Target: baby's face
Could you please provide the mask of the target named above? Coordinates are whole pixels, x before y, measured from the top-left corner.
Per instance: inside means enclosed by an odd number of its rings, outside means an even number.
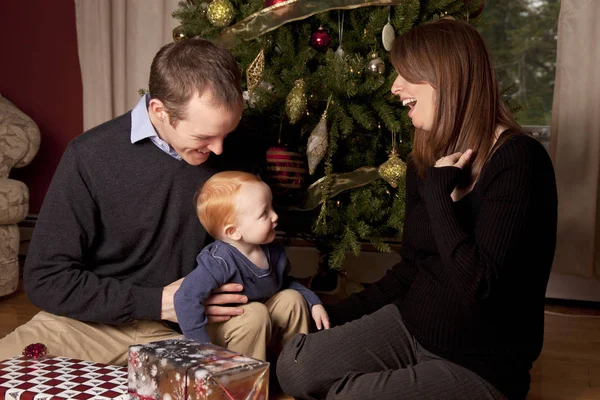
[[[236,214],[236,227],[242,236],[242,240],[246,243],[259,245],[272,242],[275,238],[275,229],[277,225],[278,216],[272,208],[272,196],[270,188],[263,182],[249,182],[243,184],[235,198]]]

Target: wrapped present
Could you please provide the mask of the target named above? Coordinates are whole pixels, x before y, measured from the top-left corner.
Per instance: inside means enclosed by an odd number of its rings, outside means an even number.
[[[258,360],[209,344],[201,344],[197,342],[180,338],[129,347],[128,372],[128,391],[132,398],[144,399],[199,400],[227,399],[234,400],[268,400],[269,363]]]
[[[127,399],[127,368],[62,357],[45,357],[37,359],[29,359],[25,357],[15,357],[0,362],[0,399],[23,400],[76,399]]]

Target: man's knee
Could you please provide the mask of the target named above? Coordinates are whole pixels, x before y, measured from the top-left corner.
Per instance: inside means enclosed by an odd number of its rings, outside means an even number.
[[[11,358],[16,356],[20,356],[22,351],[25,348],[21,346],[21,343],[16,343],[14,339],[10,335],[1,339],[0,340],[0,360]]]

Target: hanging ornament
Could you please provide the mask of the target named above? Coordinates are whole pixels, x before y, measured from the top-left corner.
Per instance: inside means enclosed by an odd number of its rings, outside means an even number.
[[[394,131],[392,134],[392,149],[389,155],[389,159],[385,162],[379,166],[378,171],[379,175],[385,180],[394,188],[398,187],[400,183],[405,176],[407,167],[405,162],[399,158],[399,155],[396,148],[396,139]]]
[[[394,150],[392,150],[389,155],[389,159],[385,162],[379,166],[378,171],[380,176],[384,179],[394,188],[398,187],[401,180],[406,174],[406,166],[405,162],[398,157],[398,153]]]
[[[340,59],[340,60],[344,58],[345,54],[345,53],[342,47],[343,29],[344,21],[344,17],[345,15],[343,11],[338,11],[338,24],[339,44],[337,50],[336,48],[335,54],[336,58]],[[341,20],[340,17],[340,12],[341,14]]]
[[[225,27],[229,25],[233,20],[235,15],[235,10],[233,4],[228,0],[213,0],[209,5],[207,11],[207,17],[211,24],[216,27]]]
[[[183,25],[178,25],[180,26],[175,27],[172,32],[172,36],[174,41],[180,41],[189,38],[189,36],[184,32],[184,28]]]
[[[264,6],[265,8],[268,7],[281,3],[285,2],[287,0],[265,0],[264,2]]]
[[[374,76],[381,75],[385,72],[385,65],[384,61],[380,58],[376,52],[374,52],[370,54],[371,61],[370,59],[367,64],[367,69],[368,73]]]
[[[330,97],[325,110],[319,122],[310,134],[307,144],[307,153],[309,172],[310,176],[314,174],[316,168],[323,158],[327,150],[328,144],[327,117],[327,111],[331,97]]]
[[[264,48],[259,53],[249,66],[246,72],[247,89],[250,96],[252,93],[262,80],[265,66]]]
[[[209,5],[209,2],[204,2],[204,1],[200,3],[199,2],[198,9],[201,17],[202,17],[206,16]]]
[[[387,23],[384,27],[382,31],[382,42],[384,47],[386,51],[390,51],[392,47],[392,44],[395,38],[395,33],[394,28],[390,22],[391,18],[391,7],[390,10],[388,14],[388,21]]]
[[[322,51],[326,50],[329,46],[331,38],[328,32],[321,26],[316,30],[318,31],[313,32],[310,39],[310,43],[312,48],[318,51]]]
[[[305,90],[305,83],[303,79],[299,79],[295,81],[294,86],[289,93],[286,99],[286,112],[289,119],[290,124],[294,124],[300,120],[302,116],[305,112],[307,107],[307,98]]]
[[[257,87],[263,90],[255,90],[251,93],[248,91],[244,91],[243,94],[244,104],[244,108],[251,107],[249,108],[254,108],[256,104],[261,102],[262,97],[261,93],[268,93],[273,92],[274,86],[270,83],[265,81],[261,81]]]
[[[288,148],[278,143],[278,144],[269,148],[266,154],[267,170],[265,176],[265,181],[271,188],[274,196],[278,198],[291,196],[295,196],[302,187],[307,172],[303,154],[292,151]]]

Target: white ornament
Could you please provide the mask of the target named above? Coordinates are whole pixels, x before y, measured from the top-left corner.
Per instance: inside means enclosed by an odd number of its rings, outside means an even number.
[[[384,27],[382,33],[382,42],[384,47],[386,51],[390,51],[392,47],[393,42],[395,38],[395,32],[393,27],[389,21],[388,22]]]
[[[315,171],[317,166],[323,158],[326,152],[328,144],[328,137],[326,116],[328,112],[325,112],[309,137],[307,144],[307,153],[309,172],[312,175]]]

